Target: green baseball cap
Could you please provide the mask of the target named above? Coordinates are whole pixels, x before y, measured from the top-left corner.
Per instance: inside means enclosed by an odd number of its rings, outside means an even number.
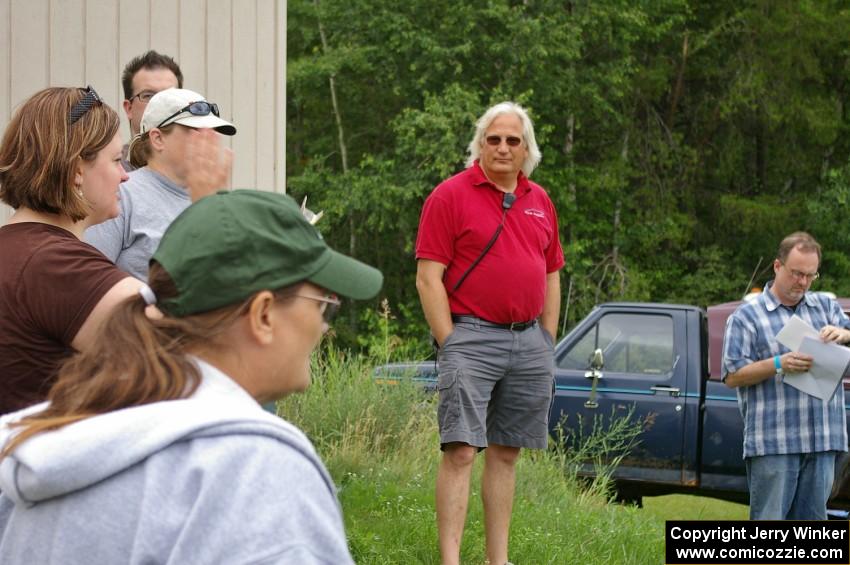
[[[332,250],[315,227],[306,220],[296,202],[286,195],[256,190],[220,191],[202,199],[182,212],[168,228],[151,260],[161,264],[175,283],[178,293],[176,297],[161,300],[157,305],[169,315],[180,317],[212,310],[239,302],[261,290],[274,290],[303,281],[308,281],[339,295],[355,299],[367,299],[375,296],[382,286],[383,276],[379,270]]]

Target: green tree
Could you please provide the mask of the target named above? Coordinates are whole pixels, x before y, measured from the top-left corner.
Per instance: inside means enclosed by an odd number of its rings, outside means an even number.
[[[841,1],[794,0],[641,0],[541,0],[473,2],[357,0],[291,0],[288,4],[288,188],[295,197],[309,196],[310,207],[326,213],[319,226],[331,244],[381,268],[387,279],[381,298],[388,298],[400,336],[424,340],[427,333],[414,287],[414,244],[421,205],[434,185],[462,168],[475,119],[492,103],[511,98],[531,110],[544,158],[532,179],[547,188],[556,206],[567,259],[562,286],[571,324],[597,302],[612,299],[685,301],[702,305],[739,298],[755,272],[760,285],[780,237],[797,229],[810,229],[826,248],[824,284],[840,290],[850,271],[840,205],[848,156],[847,78],[850,73],[850,12]],[[349,323],[336,326],[343,344],[356,345],[358,328],[368,332],[378,300],[350,308]]]

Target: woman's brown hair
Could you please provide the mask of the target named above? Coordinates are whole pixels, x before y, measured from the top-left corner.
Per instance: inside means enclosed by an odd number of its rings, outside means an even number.
[[[69,122],[71,109],[86,95],[86,89],[53,87],[39,91],[22,104],[8,125],[0,145],[0,200],[14,208],[26,207],[38,212],[66,215],[74,221],[83,220],[91,211],[84,198],[74,190],[74,180],[79,158],[90,162],[118,133],[119,121],[117,113],[106,104],[96,103],[74,123]]]
[[[23,428],[0,452],[0,458],[7,456],[20,444],[37,434],[57,429],[92,416],[130,407],[191,396],[200,383],[200,375],[197,367],[185,354],[198,346],[213,344],[241,316],[247,312],[256,294],[241,302],[212,311],[182,318],[147,316],[147,305],[140,295],[132,296],[116,306],[99,330],[99,334],[92,347],[66,361],[48,395],[49,406],[44,410],[11,425]],[[179,293],[168,273],[157,262],[152,262],[149,274],[149,286],[160,301],[175,296]],[[295,295],[301,285],[297,284],[275,291],[275,297],[285,300]]]
[[[131,141],[128,150],[128,159],[131,165],[137,168],[145,167],[153,154],[153,149],[150,142],[150,131],[136,135]],[[172,123],[156,129],[158,129],[166,136],[179,124]]]

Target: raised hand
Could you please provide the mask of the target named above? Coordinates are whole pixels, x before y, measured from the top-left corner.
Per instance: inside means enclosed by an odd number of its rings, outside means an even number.
[[[188,172],[186,177],[188,189],[192,202],[196,202],[202,198],[223,189],[227,189],[229,184],[233,155],[230,149],[221,147],[219,134],[212,129],[196,129],[191,131],[186,150],[186,156]]]

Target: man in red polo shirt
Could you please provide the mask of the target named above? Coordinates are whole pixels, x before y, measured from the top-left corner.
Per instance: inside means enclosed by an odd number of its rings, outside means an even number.
[[[482,486],[488,563],[506,564],[515,479],[514,467],[521,448],[546,448],[549,410],[554,386],[553,346],[560,306],[559,271],[564,263],[554,206],[543,189],[527,179],[541,159],[531,121],[523,108],[509,101],[492,106],[479,120],[469,151],[468,168],[437,186],[426,201],[422,211],[416,245],[418,265],[416,283],[427,322],[440,349],[438,390],[440,397],[438,416],[443,454],[437,477],[436,506],[442,564],[457,564],[467,510],[470,478],[476,453],[486,447]]]

